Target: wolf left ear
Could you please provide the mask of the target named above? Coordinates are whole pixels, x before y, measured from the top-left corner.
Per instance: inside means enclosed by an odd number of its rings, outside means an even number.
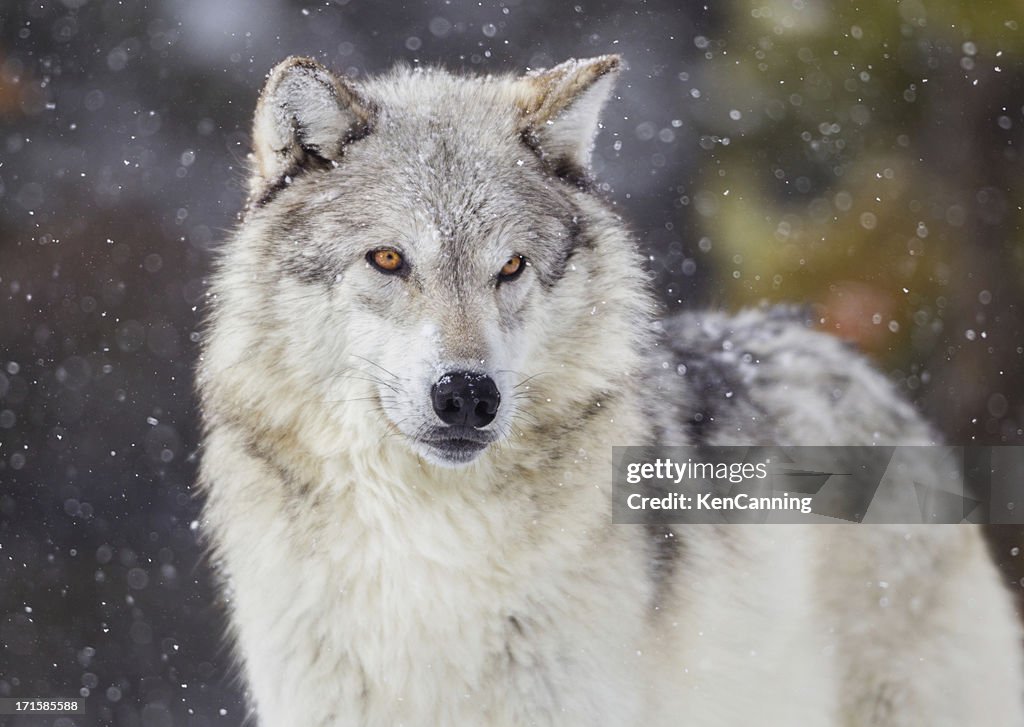
[[[259,100],[254,119],[253,148],[256,164],[250,186],[253,198],[264,196],[289,175],[294,175],[308,168],[321,168],[340,158],[344,145],[367,130],[372,117],[372,109],[351,82],[332,73],[318,62],[308,58],[290,57],[275,67],[270,73]]]
[[[582,176],[590,164],[591,154],[602,110],[610,95],[621,64],[621,57],[617,55],[606,55],[582,60],[572,59],[550,69],[531,72],[519,80],[525,90],[522,104],[524,137],[544,160],[558,173],[569,176]]]

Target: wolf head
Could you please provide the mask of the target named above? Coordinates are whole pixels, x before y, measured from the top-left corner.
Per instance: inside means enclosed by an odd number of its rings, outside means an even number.
[[[265,358],[277,374],[265,387],[303,382],[304,393],[331,418],[359,418],[382,438],[397,439],[430,464],[452,466],[471,462],[497,443],[544,431],[549,407],[572,419],[585,416],[634,366],[631,341],[647,302],[633,244],[616,219],[588,188],[588,167],[599,118],[621,64],[617,56],[602,56],[520,76],[466,77],[439,70],[403,69],[357,84],[308,59],[289,59],[271,71],[256,110],[250,202],[239,234],[227,245],[213,289],[216,310],[207,355],[207,373],[227,362]],[[238,406],[250,406],[266,394],[254,391],[234,396]],[[558,436],[558,426],[548,425],[545,436]],[[546,388],[545,375],[562,383]]]

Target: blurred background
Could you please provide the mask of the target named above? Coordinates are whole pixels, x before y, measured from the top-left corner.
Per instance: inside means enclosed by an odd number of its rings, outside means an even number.
[[[434,0],[423,2],[240,0],[5,0],[0,8],[0,696],[87,696],[89,718],[35,720],[32,725],[239,726],[245,715],[221,637],[223,621],[197,539],[199,504],[192,494],[198,442],[192,372],[210,254],[231,227],[242,204],[250,117],[265,72],[289,53],[311,55],[357,79],[401,59],[482,73],[551,65],[571,56],[621,52],[629,62],[594,152],[597,175],[648,251],[656,287],[670,310],[708,305],[730,308],[782,300],[810,303],[822,326],[862,347],[939,426],[952,444],[1024,444],[1024,185],[1020,185],[1024,136],[1024,10],[1018,1],[863,0],[857,4],[811,0],[645,1]],[[1022,530],[991,528],[993,548],[1007,584],[1020,594]]]

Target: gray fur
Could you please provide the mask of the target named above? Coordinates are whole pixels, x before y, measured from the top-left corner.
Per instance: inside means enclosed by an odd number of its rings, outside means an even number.
[[[202,484],[207,497],[205,524],[230,599],[233,636],[260,725],[313,727],[353,725],[863,725],[1006,725],[1022,727],[1019,629],[977,531],[971,528],[619,526],[610,523],[611,446],[622,444],[921,444],[935,441],[934,432],[875,370],[843,344],[777,312],[693,313],[653,323],[656,308],[630,231],[586,182],[591,143],[620,61],[609,56],[521,76],[472,77],[406,67],[356,84],[306,60],[288,60],[271,73],[256,116],[251,206],[219,258],[199,375],[205,426]],[[492,377],[502,396],[495,420],[475,433],[491,443],[471,461],[451,462],[428,443],[444,427],[429,403],[433,382],[455,369]],[[382,247],[403,255],[401,274],[382,274],[367,259]],[[515,254],[530,262],[520,277],[503,283],[498,271]]]

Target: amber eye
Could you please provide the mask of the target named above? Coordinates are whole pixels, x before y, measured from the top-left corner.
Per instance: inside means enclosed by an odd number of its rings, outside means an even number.
[[[383,273],[397,273],[401,271],[404,265],[404,261],[401,254],[396,250],[388,248],[376,249],[366,254],[368,262]]]
[[[524,257],[520,255],[514,255],[508,259],[499,272],[499,281],[504,282],[512,280],[519,276],[526,267],[526,262]]]

